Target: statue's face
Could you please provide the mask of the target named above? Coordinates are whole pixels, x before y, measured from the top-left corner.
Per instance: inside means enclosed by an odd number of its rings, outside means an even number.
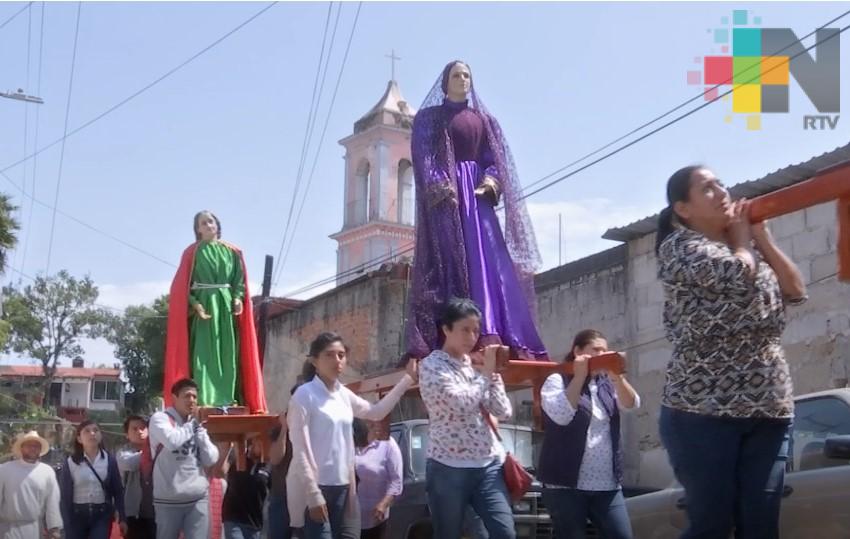
[[[447,95],[454,100],[465,100],[471,88],[471,74],[469,68],[465,64],[457,63],[450,69],[447,86]]]
[[[215,218],[210,214],[205,213],[199,217],[197,225],[198,231],[202,240],[207,241],[211,241],[217,238],[218,232],[218,227]]]

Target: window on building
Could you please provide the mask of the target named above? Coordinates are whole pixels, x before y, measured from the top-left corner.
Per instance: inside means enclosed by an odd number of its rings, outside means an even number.
[[[410,225],[414,225],[414,187],[413,168],[411,162],[406,159],[399,161],[398,172],[398,189],[397,193],[398,205],[398,221],[403,224]]]
[[[97,401],[120,401],[121,386],[121,382],[112,380],[95,380],[92,385],[92,400]]]
[[[367,221],[369,213],[370,192],[371,172],[369,162],[364,159],[358,166],[355,173],[353,189],[349,194],[350,198],[346,209],[346,219],[348,225],[355,226],[363,224]]]

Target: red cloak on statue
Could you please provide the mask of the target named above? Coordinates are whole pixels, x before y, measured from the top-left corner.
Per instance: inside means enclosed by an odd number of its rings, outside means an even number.
[[[188,247],[182,254],[180,264],[171,286],[170,292],[165,352],[163,396],[167,407],[172,403],[171,387],[177,381],[183,378],[191,378],[189,355],[189,303],[188,299],[195,254],[198,242]],[[243,255],[239,248],[226,242],[221,242],[239,255],[245,282],[245,294],[242,313],[236,317],[239,337],[239,355],[237,359],[243,404],[248,407],[251,413],[264,413],[268,410],[266,400],[259,357],[251,297],[249,292],[246,269]]]

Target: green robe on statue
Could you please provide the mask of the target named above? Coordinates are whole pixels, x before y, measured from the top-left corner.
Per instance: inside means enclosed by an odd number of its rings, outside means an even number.
[[[240,397],[236,394],[239,350],[238,334],[233,312],[233,299],[244,300],[244,279],[239,254],[219,241],[210,242],[202,241],[196,250],[189,294],[190,318],[189,344],[192,377],[199,385],[198,402],[200,406],[229,406],[234,404]],[[211,319],[204,320],[197,316],[194,308],[200,302]]]

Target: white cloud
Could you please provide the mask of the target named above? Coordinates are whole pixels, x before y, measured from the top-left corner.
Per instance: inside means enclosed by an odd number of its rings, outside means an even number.
[[[653,210],[626,205],[619,205],[607,198],[592,198],[573,201],[545,202],[528,202],[528,210],[535,229],[538,245],[543,261],[543,269],[549,269],[559,264],[559,214],[561,217],[561,263],[565,263],[612,247],[620,243],[602,239],[602,235],[607,229],[624,225],[651,214]]]

